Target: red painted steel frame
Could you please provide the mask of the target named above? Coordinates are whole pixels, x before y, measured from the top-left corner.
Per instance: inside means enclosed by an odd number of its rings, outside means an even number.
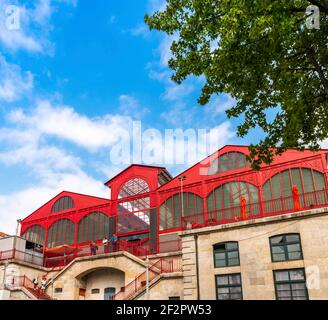
[[[64,191],[22,220],[21,235],[32,225],[39,225],[45,229],[45,242],[47,242],[49,228],[57,221],[64,219],[70,219],[75,224],[74,245],[81,247],[87,243],[77,244],[78,225],[81,220],[91,212],[100,212],[110,217],[119,215],[117,208],[119,203],[128,201],[137,200],[146,196],[150,199],[150,208],[157,208],[157,217],[159,226],[159,206],[167,199],[181,192],[181,183],[178,179],[180,175],[174,178],[158,188],[158,175],[164,172],[168,174],[165,168],[152,166],[132,165],[105,184],[111,189],[111,199],[107,199]],[[324,176],[327,189],[327,149],[316,152],[306,150],[302,152],[290,149],[281,156],[275,158],[274,162],[269,166],[265,166],[259,171],[254,171],[247,167],[210,175],[206,174],[211,162],[216,158],[228,152],[240,152],[248,155],[248,148],[244,146],[226,146],[182,173],[186,178],[183,182],[183,191],[198,194],[203,200],[204,212],[197,220],[192,222],[203,226],[206,221],[211,220],[213,213],[207,212],[206,197],[219,186],[228,182],[243,181],[254,185],[258,188],[259,196],[259,202],[253,205],[261,217],[268,207],[277,208],[268,214],[279,214],[289,211],[283,210],[276,203],[264,202],[262,187],[268,179],[278,173],[290,168],[308,168],[321,172]],[[128,181],[134,178],[143,179],[148,185],[151,192],[141,195],[136,195],[122,199],[118,199],[119,189]],[[223,213],[215,213],[216,217],[215,221],[225,223],[238,220],[240,215],[240,208],[225,208]],[[59,213],[51,213],[52,205],[63,196],[71,197],[74,202],[74,208]],[[158,234],[179,231],[186,228],[183,218],[179,228],[168,230],[162,230],[158,227]],[[120,236],[135,235],[149,230],[145,229],[118,235]],[[230,212],[227,219],[224,218]],[[218,219],[219,214],[222,218]],[[246,204],[248,208],[250,204]],[[197,219],[196,215],[193,219]]]

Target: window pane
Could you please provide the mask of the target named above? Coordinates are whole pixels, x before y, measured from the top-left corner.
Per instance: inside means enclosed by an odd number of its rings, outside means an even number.
[[[217,284],[220,285],[228,285],[229,281],[228,280],[228,276],[217,276]]]
[[[312,174],[310,169],[302,169],[303,180],[304,188],[304,192],[310,192],[314,191],[313,183],[312,178]]]
[[[238,243],[231,242],[227,242],[229,243],[226,243],[226,249],[229,250],[237,250],[238,248]]]
[[[302,182],[301,183],[300,169],[292,169],[292,177],[293,185],[296,185],[298,189],[299,193],[303,193]]]
[[[241,278],[239,274],[235,274],[237,275],[230,275],[229,278],[229,282],[230,286],[232,284],[240,284],[241,282]]]
[[[315,171],[313,171],[313,176],[315,184],[315,189],[317,190],[321,190],[325,189],[325,186],[324,177],[322,173]]]
[[[300,240],[300,239],[299,235],[286,235],[286,241],[289,242],[299,242]]]
[[[276,244],[284,242],[283,241],[283,236],[277,236],[270,239],[270,240],[272,244]]]
[[[272,246],[272,253],[275,254],[283,254],[285,253],[284,246],[280,246],[274,245],[276,246]]]
[[[273,199],[279,198],[281,196],[280,183],[280,174],[278,174],[273,177],[272,178],[272,187]]]
[[[285,253],[283,254],[273,254],[273,260],[274,262],[283,261],[287,260],[286,257]]]
[[[280,272],[275,272],[275,277],[276,281],[288,281],[289,279],[288,271],[278,271]]]
[[[304,271],[302,270],[291,270],[290,273],[290,279],[293,280],[304,280]]]
[[[292,187],[290,179],[290,174],[289,170],[287,170],[281,173],[282,181],[282,193],[284,196],[288,196],[292,195]]]
[[[228,171],[228,154],[225,154],[221,156],[220,159],[220,172],[224,172]]]

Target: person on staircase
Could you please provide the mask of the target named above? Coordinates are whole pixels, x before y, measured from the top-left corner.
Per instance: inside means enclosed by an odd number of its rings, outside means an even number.
[[[43,277],[41,283],[41,293],[44,294],[45,294],[46,286],[47,286],[47,282],[46,277]]]

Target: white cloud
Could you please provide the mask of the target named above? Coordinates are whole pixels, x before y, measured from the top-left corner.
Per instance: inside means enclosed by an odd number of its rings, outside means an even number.
[[[237,101],[227,94],[221,94],[217,96],[211,99],[211,100],[208,104],[204,106],[206,112],[208,116],[210,116],[214,117],[218,115],[222,114],[227,110],[231,108],[236,105]]]
[[[141,36],[145,38],[148,38],[151,34],[151,33],[148,26],[144,23],[140,23],[135,27],[131,29],[130,28],[130,33],[134,36]]]
[[[191,84],[188,84],[184,83],[179,85],[172,83],[166,87],[165,91],[162,96],[164,98],[162,99],[173,101],[179,100],[187,96],[191,93],[193,92],[194,88]]]
[[[138,100],[135,98],[129,95],[124,94],[119,96],[119,110],[120,115],[131,117],[135,119],[140,119],[144,116],[150,112],[149,108],[141,106]]]
[[[165,0],[149,0],[148,5],[148,14],[152,14],[157,11],[163,12],[165,9],[167,5],[167,1]]]
[[[76,7],[77,1],[73,0],[38,0],[31,4],[27,2],[28,5],[23,5],[16,0],[0,0],[0,42],[5,48],[15,52],[18,50],[25,50],[29,52],[53,54],[53,47],[48,38],[48,31],[52,29],[51,18],[55,10],[55,5],[64,4]],[[7,27],[6,23],[8,18],[5,11],[8,5],[15,5],[19,7],[19,29],[12,30]]]
[[[88,118],[87,116],[77,113],[72,107],[66,106],[54,106],[48,101],[39,101],[35,109],[28,113],[20,109],[11,111],[9,115],[9,120],[19,126],[25,126],[43,135],[57,137],[61,139],[69,141],[77,145],[85,148],[91,151],[94,151],[100,148],[112,146],[120,137],[126,133],[126,129],[132,121],[130,117],[126,116],[108,114],[98,118]]]
[[[23,72],[18,65],[8,63],[4,57],[0,53],[0,100],[3,100],[7,102],[12,102],[18,100],[23,94],[28,92],[33,89],[33,76],[31,72],[27,71],[28,72]]]

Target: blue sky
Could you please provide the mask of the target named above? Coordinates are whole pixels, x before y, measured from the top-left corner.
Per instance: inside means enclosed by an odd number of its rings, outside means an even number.
[[[171,82],[167,61],[170,56],[169,46],[173,38],[154,31],[150,32],[143,21],[144,14],[163,8],[164,0],[124,0],[118,1],[98,0],[93,2],[78,0],[42,0],[28,1],[0,0],[0,210],[0,231],[14,232],[17,218],[23,218],[62,190],[66,190],[108,197],[109,193],[102,184],[128,164],[113,164],[110,159],[110,151],[117,141],[123,129],[130,130],[133,121],[141,121],[143,130],[152,128],[160,130],[180,128],[216,130],[218,137],[215,143],[218,148],[226,144],[247,144],[254,141],[254,134],[243,140],[235,136],[236,127],[240,120],[227,120],[224,110],[234,105],[233,99],[223,94],[214,98],[206,108],[196,103],[203,81],[192,77],[179,86]],[[6,18],[5,11],[8,4],[20,6],[20,30],[8,30],[5,24]],[[173,176],[192,164],[184,163],[179,165],[165,164]]]

